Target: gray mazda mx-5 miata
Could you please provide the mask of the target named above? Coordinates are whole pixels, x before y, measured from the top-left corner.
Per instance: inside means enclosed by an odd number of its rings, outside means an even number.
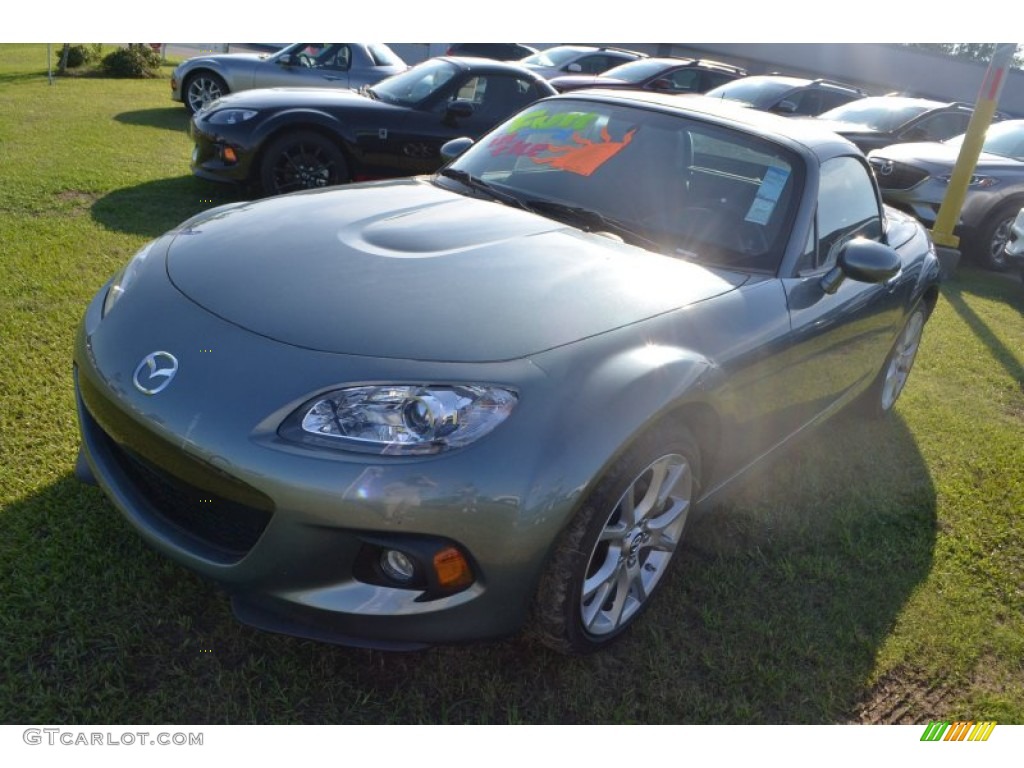
[[[940,268],[923,226],[882,204],[869,167],[856,146],[818,127],[703,98],[589,90],[538,101],[477,141],[455,140],[445,148],[455,159],[434,176],[351,185],[228,205],[200,214],[147,245],[98,294],[87,309],[75,346],[74,367],[83,445],[78,474],[97,482],[149,544],[226,587],[240,620],[265,629],[336,642],[392,648],[500,637],[524,627],[566,653],[603,648],[634,623],[664,580],[694,513],[786,441],[847,405],[880,417],[891,410],[907,378],[937,295]]]

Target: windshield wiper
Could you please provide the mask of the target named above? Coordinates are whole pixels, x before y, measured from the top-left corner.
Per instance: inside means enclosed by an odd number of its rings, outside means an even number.
[[[364,85],[359,89],[359,93],[371,99],[375,100],[379,100],[378,94],[368,85]]]
[[[622,222],[606,216],[598,211],[548,200],[529,200],[527,203],[532,210],[542,214],[550,214],[559,218],[582,225],[585,230],[591,232],[609,232],[623,237],[641,245],[651,250],[662,251],[663,245]]]
[[[464,170],[453,168],[444,168],[439,171],[440,175],[453,179],[472,189],[483,192],[493,198],[508,205],[530,212],[536,212],[533,207],[514,195],[500,190],[481,179]]]

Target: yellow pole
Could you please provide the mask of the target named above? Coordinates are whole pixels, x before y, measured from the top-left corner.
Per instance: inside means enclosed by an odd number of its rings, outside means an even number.
[[[995,113],[1000,93],[1017,47],[1016,43],[997,44],[984,79],[945,195],[938,211],[932,231],[932,237],[936,245],[957,248],[959,244],[959,239],[953,232],[966,196],[969,184],[981,152],[987,130]]]

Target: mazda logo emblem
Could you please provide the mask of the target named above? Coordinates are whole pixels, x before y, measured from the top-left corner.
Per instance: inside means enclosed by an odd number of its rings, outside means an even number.
[[[145,356],[135,370],[133,380],[135,387],[141,392],[147,395],[154,395],[160,392],[170,384],[178,369],[178,361],[171,353],[163,351],[158,351]]]

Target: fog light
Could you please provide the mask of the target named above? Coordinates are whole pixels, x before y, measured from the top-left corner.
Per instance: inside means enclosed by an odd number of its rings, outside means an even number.
[[[385,575],[397,582],[404,583],[411,582],[415,574],[415,567],[411,559],[401,551],[395,550],[385,550],[380,557],[380,566]]]
[[[468,586],[473,580],[472,573],[467,562],[460,551],[453,547],[448,547],[435,554],[433,558],[433,565],[439,586],[450,589]]]
[[[237,156],[234,149],[230,147],[223,147],[221,150],[221,156],[223,161],[227,163],[233,164],[237,163]]]

